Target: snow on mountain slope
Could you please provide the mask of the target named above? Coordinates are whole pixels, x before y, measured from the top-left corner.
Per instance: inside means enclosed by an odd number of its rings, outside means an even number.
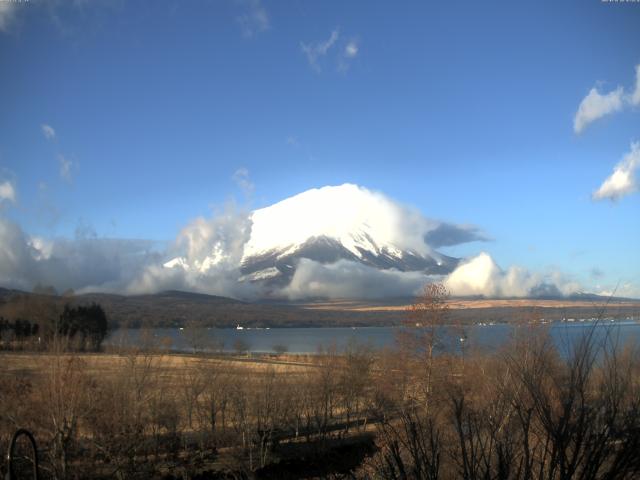
[[[437,227],[438,223],[428,220],[418,212],[402,206],[390,200],[386,196],[352,184],[346,184],[339,186],[330,186],[306,191],[265,208],[254,211],[251,217],[252,222],[251,237],[245,246],[242,262],[242,272],[250,279],[276,279],[280,277],[283,282],[293,274],[298,259],[306,258],[322,263],[331,263],[344,258],[382,269],[393,268],[404,271],[418,270],[433,273],[447,273],[455,267],[457,260],[440,254],[431,248],[424,240],[427,233]]]
[[[425,237],[438,227],[441,223],[429,220],[417,211],[396,203],[384,195],[353,184],[338,185],[309,190],[264,208],[256,210],[250,215],[251,230],[248,239],[244,245],[240,268],[243,275],[242,280],[254,281],[285,282],[293,276],[299,258],[305,258],[326,264],[342,260],[349,260],[381,269],[395,269],[403,271],[423,271],[427,273],[448,273],[454,269],[459,260],[438,253],[426,243]],[[206,257],[189,262],[181,258],[166,262],[165,267],[177,267],[205,272],[226,257],[217,244],[212,246],[211,253]]]
[[[416,212],[404,209],[389,201],[385,196],[351,184],[346,184],[339,186],[330,186],[309,190],[262,209],[253,212],[251,237],[245,248],[245,258],[259,255],[272,250],[280,250],[288,254],[311,238],[323,236],[337,241],[356,256],[360,256],[360,249],[376,252],[385,247],[390,252],[399,254],[401,250],[410,250],[422,255],[430,253],[422,237],[433,225]]]

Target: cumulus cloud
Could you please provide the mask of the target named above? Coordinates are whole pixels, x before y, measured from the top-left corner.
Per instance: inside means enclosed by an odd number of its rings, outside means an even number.
[[[241,275],[239,270],[244,246],[250,236],[251,224],[249,214],[231,206],[210,218],[197,218],[188,224],[168,248],[161,248],[156,243],[147,240],[100,238],[89,223],[79,222],[74,238],[46,238],[29,236],[15,223],[0,216],[0,286],[28,290],[37,285],[50,285],[60,292],[71,288],[78,292],[102,292],[131,294],[152,293],[168,289],[177,289],[244,298],[255,298],[255,285],[237,281]],[[177,256],[180,261],[167,266],[167,259]]]
[[[487,253],[482,253],[461,263],[451,274],[444,276],[427,275],[421,272],[402,272],[394,269],[380,270],[351,261],[343,260],[330,264],[323,264],[307,259],[300,260],[291,282],[279,292],[284,296],[293,300],[316,298],[378,298],[416,295],[427,282],[442,281],[453,296],[479,296],[499,298],[512,297],[534,297],[565,296],[581,291],[581,285],[567,278],[559,272],[544,274],[533,272],[515,265],[503,271]]]
[[[15,188],[12,182],[8,180],[2,181],[0,179],[0,205],[4,202],[8,202],[15,203],[16,201],[16,193]]]
[[[231,205],[209,218],[196,218],[184,227],[170,247],[163,250],[153,249],[150,243],[128,240],[100,239],[89,223],[79,221],[74,239],[48,239],[28,237],[17,225],[3,220],[4,233],[0,240],[7,258],[12,258],[16,262],[4,262],[0,269],[0,285],[9,283],[17,288],[28,288],[35,284],[52,285],[60,291],[70,288],[80,291],[101,291],[127,293],[147,293],[172,288],[245,298],[259,296],[259,285],[241,281],[241,267],[244,257],[287,242],[302,242],[325,232],[348,243],[354,230],[360,240],[375,242],[365,229],[380,233],[375,241],[384,245],[438,258],[431,245],[443,246],[481,239],[481,234],[473,227],[455,225],[429,220],[416,210],[400,204],[379,193],[354,185],[347,185],[310,190],[266,209],[250,212],[242,211]],[[303,259],[291,283],[283,294],[295,298],[307,295],[371,296],[401,293],[410,294],[427,280],[422,272],[401,273],[393,270],[379,270],[353,262],[324,265]],[[248,170],[240,169],[235,176],[241,186],[249,189]],[[317,275],[316,283],[306,281]]]
[[[635,67],[636,76],[633,91],[626,93],[621,86],[605,95],[600,94],[596,88],[592,88],[588,95],[582,100],[574,119],[574,131],[579,134],[589,123],[611,113],[622,110],[626,106],[640,106],[640,64]],[[613,172],[592,195],[593,200],[599,200],[608,199],[614,201],[639,190],[635,174],[640,164],[639,143],[632,143],[630,152],[626,154],[622,161],[615,166]]]
[[[54,139],[56,137],[56,133],[54,129],[54,128],[47,124],[42,124],[41,127],[44,137],[48,140]]]
[[[488,253],[482,253],[464,262],[445,278],[444,283],[453,295],[466,296],[482,295],[489,297],[528,297],[568,295],[581,290],[579,284],[567,279],[562,275],[556,272],[546,275],[529,271],[521,267],[513,266],[505,271],[498,266]]]
[[[49,239],[29,236],[16,224],[0,217],[0,286],[29,290],[37,284],[54,286],[59,292],[70,288],[82,290],[120,291],[145,265],[158,263],[161,259],[152,242],[144,240],[112,239],[97,238]]]
[[[228,205],[222,212],[209,218],[200,217],[194,220],[181,231],[171,249],[171,255],[174,259],[162,265],[151,265],[144,269],[126,288],[127,293],[144,293],[161,291],[169,288],[190,290],[205,293],[246,298],[255,297],[255,286],[239,282],[241,262],[245,246],[251,233],[251,219],[247,212],[240,211],[233,205]]]
[[[615,201],[625,196],[638,191],[638,183],[635,175],[636,171],[640,166],[640,143],[636,142],[631,144],[631,149],[615,167],[613,172],[592,195],[594,200],[602,200],[607,199]]]
[[[100,238],[87,222],[79,222],[75,237],[50,239],[29,236],[16,224],[0,216],[0,285],[29,290],[35,285],[50,285],[61,291],[71,288],[79,292],[97,291],[133,294],[152,293],[169,289],[177,289],[249,299],[263,296],[269,287],[272,294],[293,299],[320,297],[333,298],[373,298],[414,295],[429,281],[444,281],[454,295],[482,295],[494,297],[564,295],[580,290],[579,286],[556,272],[544,275],[518,267],[502,270],[487,253],[483,253],[462,263],[448,276],[428,275],[421,271],[401,271],[394,269],[378,269],[353,260],[324,263],[304,258],[299,260],[289,283],[280,289],[242,280],[241,267],[256,229],[269,227],[261,224],[260,211],[248,212],[229,205],[209,218],[198,217],[184,227],[171,245],[162,248],[150,241]],[[296,215],[295,205],[312,220],[307,226],[333,227],[338,235],[354,219],[369,227],[382,229],[390,242],[402,241],[398,248],[433,254],[434,245],[445,246],[485,238],[476,228],[431,221],[416,211],[391,200],[385,196],[354,185],[310,190],[291,204],[293,197],[273,206],[286,222],[270,225],[270,232],[278,233],[294,224],[296,232],[304,230],[305,225]],[[334,213],[322,216],[323,209]],[[326,201],[334,197],[336,205]]]
[[[146,265],[155,264],[161,261],[161,253],[157,251],[153,242],[146,240],[98,238],[56,239],[49,247],[48,251],[41,247],[41,256],[39,274],[40,279],[39,283],[46,285],[54,285],[59,284],[59,291],[69,288],[90,291],[122,291],[122,285],[128,282]],[[35,248],[38,244],[32,241],[31,245]]]
[[[301,259],[290,284],[281,291],[284,296],[294,300],[309,298],[379,298],[399,296],[415,295],[430,278],[420,272],[401,272],[397,270],[380,270],[351,261],[343,260],[330,264],[323,264],[307,259]]]
[[[302,51],[306,56],[310,66],[316,71],[320,73],[321,69],[319,62],[320,58],[325,56],[338,40],[339,36],[339,32],[337,29],[332,31],[329,38],[325,41],[314,44],[306,44],[301,42],[300,46]]]
[[[194,220],[181,231],[176,242],[177,249],[183,251],[185,260],[188,264],[204,272],[215,266],[220,266],[227,270],[237,268],[243,255],[244,247],[251,235],[251,220],[248,212],[240,211],[231,203],[224,211],[209,218],[200,217]]]
[[[33,283],[29,273],[33,270],[35,265],[33,248],[29,244],[28,239],[17,225],[0,218],[0,282],[3,286],[19,288],[31,288]]]
[[[574,117],[574,129],[575,133],[579,134],[592,122],[607,115],[617,112],[628,106],[636,106],[640,105],[640,64],[635,67],[635,84],[632,91],[628,92],[621,86],[610,92],[605,94],[600,93],[596,87],[592,88],[586,97],[582,100]]]
[[[624,91],[622,87],[618,87],[617,89],[606,94],[601,94],[596,88],[592,88],[588,94],[581,102],[574,118],[574,129],[575,133],[580,134],[587,125],[600,118],[612,113],[619,111],[623,108]]]
[[[626,282],[619,284],[613,288],[601,288],[595,292],[599,295],[607,297],[613,296],[614,297],[619,297],[636,299],[640,299],[640,286],[631,282]]]
[[[270,21],[268,13],[261,1],[262,0],[244,0],[239,2],[244,11],[242,14],[237,17],[237,21],[241,28],[243,34],[246,38],[250,38],[269,29],[270,27]]]
[[[73,162],[61,154],[58,155],[59,169],[59,173],[61,178],[69,183],[73,180],[72,175]]]

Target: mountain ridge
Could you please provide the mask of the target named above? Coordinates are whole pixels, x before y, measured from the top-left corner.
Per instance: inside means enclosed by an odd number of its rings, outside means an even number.
[[[174,327],[194,325],[204,327],[221,327],[232,328],[238,325],[257,327],[326,327],[349,326],[379,326],[400,325],[407,320],[406,305],[416,300],[412,297],[406,297],[376,301],[367,300],[331,301],[320,299],[302,302],[281,302],[269,301],[245,302],[231,298],[205,294],[172,290],[151,294],[129,296],[103,293],[88,293],[75,296],[55,296],[0,288],[0,316],[9,316],[7,310],[13,300],[26,299],[23,305],[33,303],[37,309],[41,301],[57,303],[61,306],[67,303],[75,305],[97,302],[104,308],[112,328],[123,327]],[[606,315],[621,318],[638,317],[640,310],[640,300],[597,298],[602,301],[598,305],[595,298],[540,304],[540,299],[500,299],[493,303],[484,298],[451,298],[450,322],[471,323],[485,321],[508,322],[529,316],[535,307],[545,319],[580,318],[592,318],[604,311]]]

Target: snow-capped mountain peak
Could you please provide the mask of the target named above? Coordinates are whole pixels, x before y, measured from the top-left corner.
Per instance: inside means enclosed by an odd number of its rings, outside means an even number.
[[[239,266],[243,275],[242,280],[255,281],[284,282],[292,277],[299,259],[304,258],[322,263],[332,263],[341,260],[350,260],[381,269],[395,269],[405,271],[423,271],[427,273],[447,273],[455,267],[458,260],[438,253],[425,242],[426,235],[440,224],[429,220],[416,211],[392,201],[384,195],[353,184],[344,184],[339,186],[328,186],[303,192],[267,207],[253,211],[249,216],[250,232],[243,247]],[[204,273],[226,259],[219,242],[212,245],[206,258],[200,258],[189,261],[181,258],[172,260],[164,266],[190,269]]]
[[[340,186],[330,186],[309,190],[262,209],[253,212],[251,237],[244,250],[245,259],[275,250],[285,253],[291,253],[312,238],[326,237],[338,242],[346,249],[357,256],[361,256],[361,249],[378,253],[383,249],[397,253],[407,248],[421,254],[429,253],[422,237],[430,226],[426,220],[415,214],[414,219],[420,224],[413,227],[418,238],[403,238],[398,235],[401,226],[399,223],[407,212],[402,212],[384,196],[352,184],[345,184]]]

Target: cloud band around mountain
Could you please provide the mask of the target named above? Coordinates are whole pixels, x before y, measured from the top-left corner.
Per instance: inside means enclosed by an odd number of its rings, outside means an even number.
[[[429,281],[443,281],[454,295],[482,295],[495,297],[530,296],[573,293],[581,287],[556,272],[544,275],[515,266],[503,271],[488,254],[483,253],[464,261],[448,275],[428,275],[421,271],[401,271],[397,269],[382,269],[347,259],[324,264],[304,257],[298,261],[293,275],[287,285],[267,288],[262,284],[243,281],[240,267],[252,230],[252,214],[231,205],[209,218],[198,218],[189,223],[168,248],[161,249],[149,241],[99,238],[94,235],[80,235],[73,239],[45,239],[29,236],[16,224],[0,217],[0,282],[2,286],[29,290],[36,285],[50,285],[61,291],[71,288],[80,292],[96,291],[130,294],[152,293],[169,289],[177,289],[249,299],[270,295],[282,298],[299,299],[314,297],[341,298],[373,298],[414,295]],[[432,227],[424,238],[431,248],[484,239],[478,228],[444,223],[425,222]],[[375,194],[379,201],[389,202],[390,211],[405,212],[412,211],[381,194]],[[398,220],[397,224],[412,229],[419,218]],[[168,267],[163,266],[170,257],[180,259]]]

